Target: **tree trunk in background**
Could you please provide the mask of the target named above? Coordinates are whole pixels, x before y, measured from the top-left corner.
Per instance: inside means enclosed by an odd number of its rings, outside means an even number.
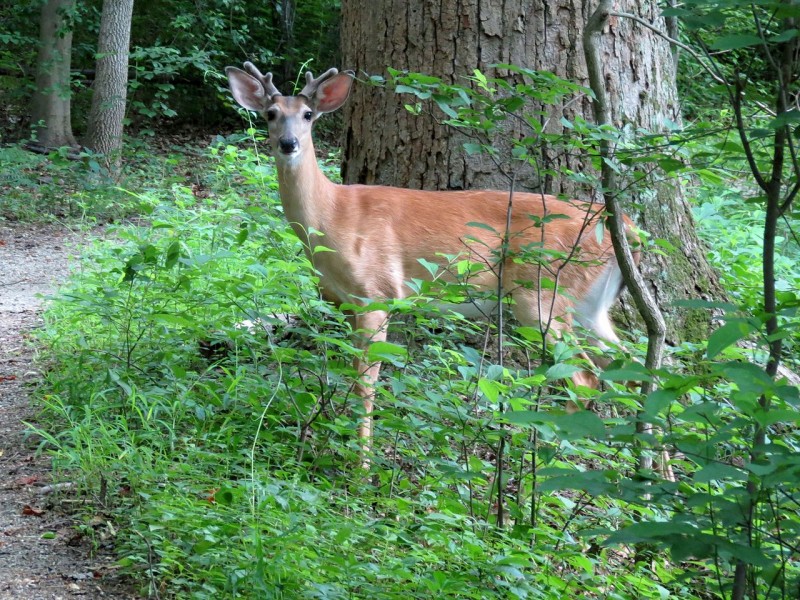
[[[595,6],[578,0],[467,0],[432,3],[421,0],[343,0],[342,33],[343,68],[355,69],[359,75],[386,75],[386,67],[431,74],[451,83],[463,83],[476,67],[489,76],[505,76],[489,66],[496,63],[510,63],[537,70],[552,71],[560,77],[586,85],[587,75],[581,43],[582,28]],[[376,183],[426,189],[509,188],[508,180],[487,157],[466,157],[462,145],[464,138],[426,116],[416,116],[403,109],[410,97],[366,85],[357,85],[345,107],[346,134],[342,178],[347,183]],[[690,209],[675,183],[637,192],[641,210],[629,208],[628,212],[651,236],[669,241],[678,250],[667,257],[648,252],[642,267],[668,322],[668,341],[704,337],[708,329],[708,315],[672,308],[672,301],[687,298],[721,298],[724,294],[697,238]],[[668,43],[632,21],[612,17],[604,35],[605,67],[610,106],[617,126],[642,127],[653,132],[662,131],[666,122],[680,122],[673,55]],[[579,187],[568,178],[538,180],[532,172],[516,178],[516,188],[598,198],[597,191]],[[635,14],[665,29],[656,0],[620,0],[618,10]],[[542,150],[544,167],[567,168],[580,172],[589,167],[577,157],[560,155]],[[550,113],[593,120],[589,98],[585,97],[566,106],[551,108]],[[559,132],[561,125],[558,118],[549,120],[548,132]],[[626,314],[633,315],[632,307],[625,306]],[[505,132],[506,140],[516,132]]]
[[[36,72],[36,89],[32,99],[31,114],[37,144],[46,148],[56,148],[66,146],[77,146],[71,127],[71,104],[70,76],[72,33],[67,17],[74,4],[73,0],[47,0],[42,6],[40,17],[40,42],[37,59]]]
[[[102,12],[98,42],[96,74],[87,131],[87,146],[111,158],[112,164],[117,164],[122,143],[127,92],[129,47],[133,0],[104,0]]]
[[[296,70],[297,68],[294,54],[295,36],[296,0],[276,0],[275,5],[276,12],[278,13],[282,35],[282,40],[281,47],[286,55],[283,64],[283,81],[293,81],[297,74]]]

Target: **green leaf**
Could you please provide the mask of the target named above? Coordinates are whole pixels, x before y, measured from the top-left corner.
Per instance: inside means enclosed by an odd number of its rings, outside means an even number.
[[[707,358],[713,359],[728,347],[734,344],[748,335],[753,331],[752,325],[742,320],[735,320],[729,322],[715,330],[710,336],[707,345]]]
[[[734,34],[719,38],[711,44],[711,49],[716,50],[731,50],[754,46],[762,43],[762,39],[757,36],[749,34]]]
[[[750,363],[732,361],[718,366],[713,370],[718,370],[735,383],[741,392],[755,395],[759,395],[775,388],[775,383],[763,369],[757,365]]]
[[[570,414],[562,415],[555,421],[562,432],[569,437],[576,439],[581,439],[587,437],[600,438],[604,438],[606,433],[605,425],[599,417],[587,409]]]
[[[698,483],[707,483],[713,481],[731,480],[732,481],[743,481],[747,479],[746,473],[739,469],[730,465],[719,463],[711,463],[694,473],[693,480]]]
[[[680,394],[677,390],[667,389],[657,389],[650,393],[647,397],[644,403],[644,414],[653,417],[666,410],[671,404],[677,400]]]
[[[516,425],[524,425],[550,423],[555,422],[556,414],[530,410],[521,410],[519,411],[508,411],[502,415],[501,419],[506,422]]]
[[[406,93],[412,94],[422,99],[427,99],[431,97],[431,92],[421,90],[417,88],[404,85],[399,85],[395,87],[395,92],[399,94]]]
[[[473,227],[483,229],[494,233],[498,233],[493,227],[485,223],[479,222],[468,222],[466,227]]]
[[[453,119],[457,118],[457,114],[455,110],[441,97],[435,96],[434,100],[438,106],[449,118]]]
[[[629,381],[653,381],[653,377],[643,365],[635,362],[631,362],[618,369],[609,369],[600,374],[600,379],[606,381],[624,382]]]
[[[716,170],[708,168],[703,169],[698,169],[693,172],[699,179],[705,183],[712,185],[722,185],[726,181],[725,177],[719,174]]]
[[[567,363],[558,363],[549,368],[546,373],[547,381],[555,381],[569,378],[581,370],[581,368]]]
[[[221,505],[228,506],[232,505],[234,500],[234,490],[230,488],[221,488],[214,494],[214,498],[215,502]]]
[[[430,274],[433,277],[435,277],[439,270],[439,265],[423,258],[419,258],[418,261]]]
[[[658,164],[661,169],[666,173],[672,173],[683,169],[685,166],[683,162],[674,158],[669,157],[658,160]]]
[[[151,316],[154,321],[169,325],[184,327],[189,327],[195,323],[191,320],[178,315],[165,313],[156,313]]]
[[[406,348],[400,345],[384,341],[378,341],[370,344],[367,353],[367,357],[370,362],[387,361],[398,366],[402,366],[402,362],[407,358],[408,353]]]
[[[798,36],[798,29],[794,28],[782,32],[770,38],[769,41],[773,43],[780,43],[790,41]]]
[[[478,383],[478,386],[481,391],[488,400],[493,403],[497,402],[499,395],[502,390],[501,385],[496,381],[485,378],[481,378]]]
[[[520,336],[527,341],[537,343],[541,343],[543,339],[542,333],[539,327],[521,326],[516,329],[516,333]]]
[[[595,226],[595,237],[598,245],[602,245],[604,240],[605,232],[605,228],[604,224],[602,220],[598,220]]]
[[[463,144],[465,152],[470,156],[482,153],[483,151],[483,145],[471,142],[467,142]]]
[[[173,267],[181,256],[181,251],[180,242],[176,241],[173,241],[168,248],[166,252],[165,267],[169,269]]]

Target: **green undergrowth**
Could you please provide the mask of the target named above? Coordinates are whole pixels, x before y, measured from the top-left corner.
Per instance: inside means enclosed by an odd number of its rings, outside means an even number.
[[[757,564],[767,599],[797,585],[797,549],[781,540],[799,540],[796,388],[764,380],[741,352],[722,343],[698,376],[663,371],[663,388],[647,397],[614,382],[651,377],[626,356],[642,352],[638,344],[629,344],[604,375],[606,390],[593,396],[594,410],[567,411],[577,392],[559,383],[581,365],[574,345],[558,342],[542,366],[539,331],[511,326],[503,334],[504,360],[497,358],[498,331],[490,325],[436,312],[421,303],[397,305],[395,336],[372,351],[385,365],[378,390],[375,438],[369,471],[362,470],[356,428],[362,408],[353,388],[353,349],[344,317],[317,297],[314,273],[281,214],[271,160],[225,142],[212,150],[201,193],[185,183],[170,183],[135,196],[150,211],[142,222],[117,226],[88,250],[80,269],[52,300],[41,337],[49,374],[41,393],[43,449],[86,500],[85,535],[97,535],[89,525],[97,514],[111,515],[120,565],[140,582],[144,592],[162,598],[717,598],[724,597],[736,560]],[[748,464],[747,435],[760,415],[755,398],[766,390],[779,410],[783,429],[760,465]],[[736,509],[749,481],[775,499],[758,535],[743,529]],[[639,455],[659,457],[662,447],[672,450],[675,482],[639,462]],[[672,361],[697,360],[697,347],[676,350]],[[637,431],[635,413],[662,432]]]
[[[763,277],[762,260],[764,227],[763,222],[763,210],[755,199],[750,199],[746,192],[736,187],[706,185],[698,188],[694,214],[697,224],[698,232],[709,247],[708,257],[717,270],[731,302],[749,312],[748,307],[759,307],[762,302]],[[784,360],[795,372],[800,371],[800,335],[798,331],[797,308],[800,296],[800,254],[796,232],[789,219],[780,221],[776,245],[776,294],[782,309],[780,314],[785,331],[784,336]]]
[[[172,185],[189,184],[202,187],[204,158],[198,156],[198,149],[179,141],[171,144],[167,141],[160,141],[158,146],[144,139],[129,139],[126,144],[123,169],[110,173],[102,157],[87,150],[78,153],[67,147],[44,154],[34,153],[18,145],[0,146],[0,221],[46,222],[65,221],[72,223],[84,222],[89,224],[119,221],[128,217],[134,217],[153,208],[152,203],[158,201],[159,191]],[[133,196],[127,190],[139,190],[147,193]]]

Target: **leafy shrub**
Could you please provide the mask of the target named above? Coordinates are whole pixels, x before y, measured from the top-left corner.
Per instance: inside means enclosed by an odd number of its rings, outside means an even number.
[[[61,292],[48,313],[45,333],[52,366],[43,405],[54,425],[41,433],[58,466],[81,479],[86,494],[115,514],[121,563],[148,584],[182,597],[391,598],[395,597],[534,598],[595,597],[724,597],[735,563],[754,564],[766,597],[786,598],[798,581],[793,540],[798,538],[798,389],[770,378],[724,335],[711,339],[697,374],[683,375],[678,366],[658,373],[663,386],[646,397],[617,383],[654,376],[621,356],[603,374],[607,388],[593,397],[596,412],[566,410],[576,391],[557,383],[573,369],[574,340],[553,343],[552,365],[540,364],[541,336],[530,328],[507,328],[501,337],[495,326],[435,312],[421,298],[394,306],[408,324],[377,350],[387,364],[380,385],[371,473],[361,471],[356,423],[362,409],[350,364],[355,354],[343,316],[316,296],[316,275],[281,217],[273,168],[257,151],[239,149],[230,138],[213,149],[202,190],[173,182],[142,195],[153,208],[145,222],[117,227],[91,249],[87,266]],[[665,448],[674,450],[675,481],[640,462],[641,454],[658,458]],[[750,435],[766,419],[771,419],[771,445],[750,461]],[[740,508],[755,494],[771,499],[758,505],[757,533],[744,524]],[[698,361],[696,347],[676,348],[673,362]],[[772,403],[768,417],[758,401],[765,394]],[[642,349],[631,343],[625,350],[638,355]]]

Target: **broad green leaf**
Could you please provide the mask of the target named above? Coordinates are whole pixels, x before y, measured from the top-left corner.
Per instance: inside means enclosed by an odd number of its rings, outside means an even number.
[[[707,483],[711,481],[720,481],[724,480],[743,481],[747,479],[746,473],[739,469],[730,465],[719,463],[711,463],[694,473],[693,478],[697,483]]]
[[[708,168],[706,169],[698,169],[694,171],[695,175],[705,183],[713,185],[720,185],[726,180],[724,176],[718,173],[713,169]]]
[[[774,382],[760,366],[751,363],[733,361],[717,366],[715,370],[721,371],[724,375],[735,383],[740,391],[755,395],[759,395],[776,387]]]
[[[573,375],[581,370],[578,366],[565,363],[558,363],[548,369],[546,375],[548,381],[555,381],[569,378]]]
[[[419,258],[418,261],[430,274],[433,278],[436,276],[439,270],[439,265],[435,263],[428,261],[423,258]]]
[[[150,316],[155,321],[169,325],[173,325],[177,326],[186,327],[192,326],[194,323],[193,321],[184,317],[178,315],[165,313],[156,313]]]
[[[173,267],[177,262],[181,255],[181,249],[180,242],[176,241],[173,241],[168,248],[166,252],[165,263],[165,267],[169,269]]]
[[[658,164],[661,169],[666,173],[672,173],[683,169],[685,166],[683,162],[677,159],[670,157],[669,157],[658,160]]]
[[[667,389],[657,389],[650,393],[647,397],[644,403],[644,411],[645,415],[653,416],[653,417],[666,410],[680,395],[677,390]]]
[[[484,395],[490,402],[494,403],[498,400],[502,387],[497,381],[485,378],[481,378],[478,383],[478,387]]]
[[[508,411],[502,415],[501,420],[516,425],[527,425],[534,424],[551,423],[555,421],[557,415],[550,413],[531,410],[522,410],[518,411]]]
[[[542,342],[543,338],[542,333],[539,327],[521,326],[516,329],[516,333],[520,336],[527,341],[538,343]]]
[[[747,322],[740,320],[733,320],[720,327],[710,335],[707,345],[707,357],[712,360],[725,349],[744,338],[752,332],[752,327]]]
[[[789,41],[793,39],[798,36],[798,29],[793,28],[782,32],[770,38],[769,41],[773,43],[780,43]]]
[[[605,541],[603,545],[609,545],[623,543],[627,544],[669,539],[699,533],[691,524],[668,521],[666,522],[647,522],[635,523],[615,532]]]
[[[395,89],[395,93],[401,94],[406,93],[412,94],[422,99],[426,99],[431,96],[431,92],[421,90],[417,88],[404,85],[398,85]]]
[[[639,363],[632,362],[618,369],[609,369],[600,374],[600,379],[606,381],[624,382],[627,381],[653,381],[653,377],[644,366]]]
[[[465,152],[469,155],[474,155],[482,153],[484,148],[483,145],[471,142],[467,142],[463,144]]]
[[[757,36],[749,34],[734,34],[721,37],[714,41],[710,47],[714,50],[731,50],[754,46],[762,43],[762,39]]]
[[[401,363],[407,356],[407,350],[404,346],[384,341],[371,343],[367,352],[368,360],[372,362],[383,361],[388,361],[394,364]]]
[[[606,434],[605,424],[599,417],[590,411],[586,410],[559,416],[556,422],[559,428],[563,434],[574,439],[586,437],[604,438]]]

